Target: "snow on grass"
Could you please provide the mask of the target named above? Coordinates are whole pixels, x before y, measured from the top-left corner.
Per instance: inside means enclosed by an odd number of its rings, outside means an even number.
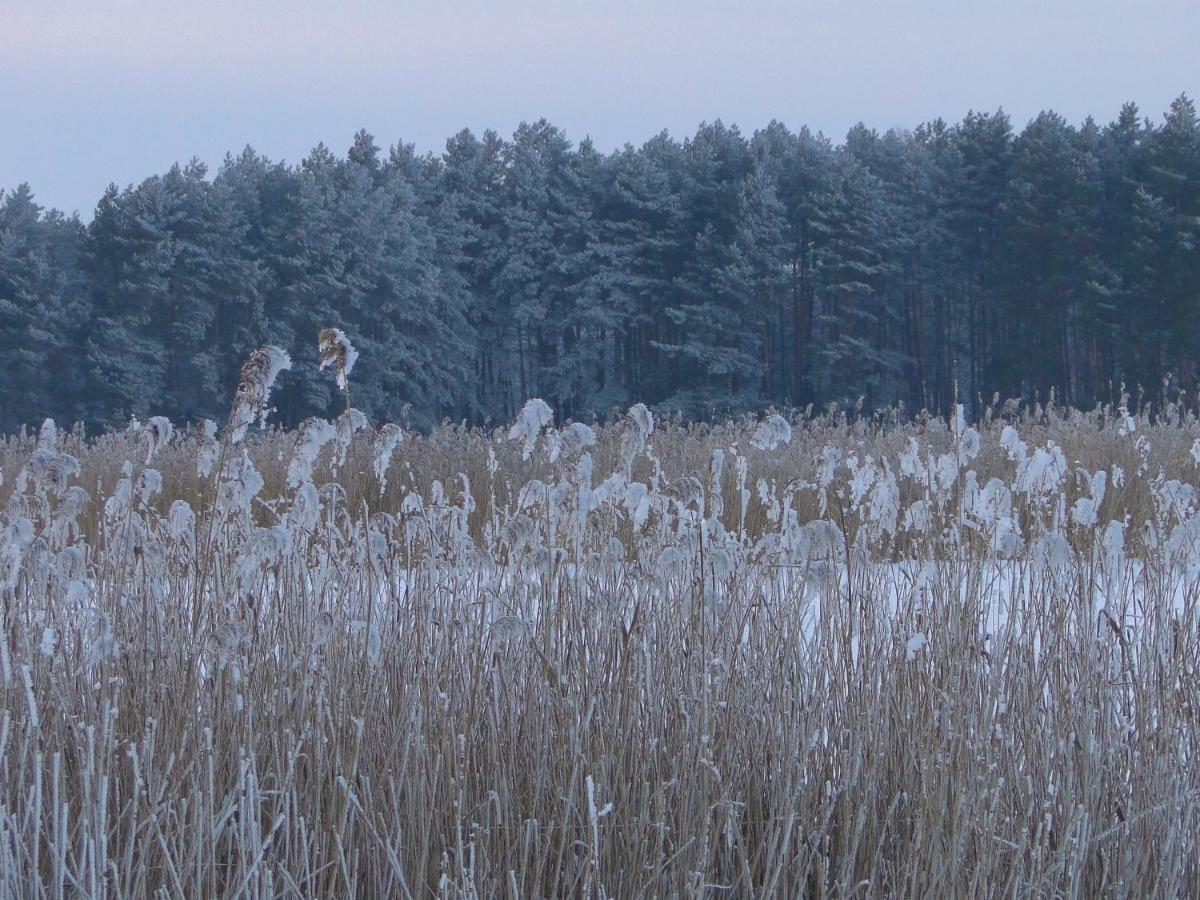
[[[405,435],[396,424],[373,429],[358,410],[251,438],[282,360],[256,354],[223,434],[210,422],[188,435],[159,420],[85,445],[48,423],[3,465],[17,472],[0,516],[0,697],[0,895],[409,896],[634,896],[851,894],[954,896],[1188,894],[1198,878],[1200,797],[1194,743],[1200,538],[1192,419],[1159,424],[1124,410],[1055,426],[1044,417],[968,425],[963,417],[881,429],[842,420],[767,420],[697,429],[662,428],[640,403],[610,425],[554,424],[549,404],[530,400],[508,430]]]

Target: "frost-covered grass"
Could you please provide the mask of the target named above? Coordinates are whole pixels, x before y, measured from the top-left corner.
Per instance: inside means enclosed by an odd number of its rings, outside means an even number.
[[[0,447],[6,501],[0,550],[4,627],[0,667],[0,897],[409,897],[1194,896],[1200,888],[1200,775],[1196,774],[1200,572],[1195,419],[1167,410],[1156,421],[1124,411],[997,410],[980,423],[771,417],[708,428],[661,423],[639,406],[603,425],[555,427],[550,408],[534,400],[508,429],[410,434],[393,425],[371,430],[356,410],[288,432],[249,433],[286,361],[265,351],[249,366],[229,424],[178,433],[162,418],[90,442],[46,428]],[[329,362],[343,386],[354,359],[331,337]]]

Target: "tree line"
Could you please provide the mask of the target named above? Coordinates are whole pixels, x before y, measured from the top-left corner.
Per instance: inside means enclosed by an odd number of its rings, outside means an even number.
[[[289,350],[298,364],[280,379],[275,402],[285,423],[336,411],[343,401],[317,363],[316,334],[339,326],[362,352],[352,384],[354,404],[371,416],[427,427],[447,418],[477,423],[507,421],[527,397],[542,396],[564,417],[587,420],[636,401],[694,418],[843,401],[945,412],[952,402],[1040,396],[1082,406],[1112,398],[1121,390],[1196,389],[1200,356],[1200,132],[1195,105],[1185,94],[1156,122],[1130,104],[1107,126],[1044,112],[1017,132],[1003,111],[883,133],[858,125],[840,142],[774,122],[748,136],[718,120],[680,142],[664,132],[643,145],[605,154],[544,121],[521,125],[510,139],[463,130],[436,156],[398,142],[386,152],[363,130],[342,158],[321,144],[296,166],[270,160],[249,148],[227,158],[213,175],[197,160],[124,189],[109,186],[89,223],[40,207],[28,184],[0,192],[0,432],[51,417],[100,429],[135,415],[224,418],[247,352],[269,341]]]

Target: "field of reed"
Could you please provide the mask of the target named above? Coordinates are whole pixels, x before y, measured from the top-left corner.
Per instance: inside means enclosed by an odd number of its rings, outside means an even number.
[[[289,360],[267,347],[248,361],[229,422],[177,429],[160,417],[95,439],[45,426],[0,444],[0,603],[0,898],[349,897],[1180,897],[1200,894],[1200,789],[1195,728],[1200,717],[1200,422],[1183,408],[1074,410],[994,404],[978,421],[843,413],[684,426],[637,406],[602,423],[560,423],[535,399],[503,430],[372,428],[349,403],[354,350],[326,333],[322,350],[347,398],[346,413],[289,431],[264,429],[272,384]]]

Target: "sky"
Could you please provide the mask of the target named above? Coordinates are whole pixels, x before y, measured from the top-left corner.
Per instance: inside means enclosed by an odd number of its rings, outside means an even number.
[[[1006,109],[1018,127],[1046,108],[1079,122],[1089,113],[1106,123],[1130,100],[1156,121],[1179,93],[1200,94],[1200,0],[644,0],[508,0],[411,3],[400,0],[221,0],[187,3],[164,0],[0,0],[0,190],[29,181],[39,202],[89,218],[107,183],[124,186],[196,157],[215,169],[225,155],[249,145],[272,159],[298,162],[320,141],[342,154],[359,128],[367,128],[384,148],[401,141],[435,153],[462,127],[511,134],[520,122],[546,117],[575,141],[590,136],[602,151],[641,143],[665,129],[681,139],[703,122],[720,119],[749,133],[775,119],[795,129],[805,124],[838,140],[858,121],[877,128],[910,128],[938,116],[955,122],[970,110]]]

